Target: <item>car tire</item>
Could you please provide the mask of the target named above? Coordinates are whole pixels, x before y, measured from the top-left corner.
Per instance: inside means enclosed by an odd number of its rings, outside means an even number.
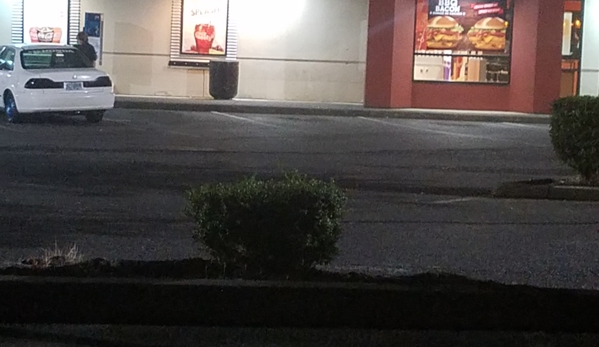
[[[6,120],[10,123],[19,123],[22,121],[22,117],[17,108],[16,103],[12,94],[9,91],[4,97],[4,112],[6,116]]]
[[[104,115],[104,111],[90,111],[85,114],[86,120],[91,123],[98,123],[101,121],[102,121]]]

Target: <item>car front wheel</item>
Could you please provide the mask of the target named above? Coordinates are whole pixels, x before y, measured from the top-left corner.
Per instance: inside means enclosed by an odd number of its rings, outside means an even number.
[[[104,115],[104,111],[90,111],[85,114],[86,120],[91,123],[97,123],[101,121],[102,121]]]
[[[4,100],[4,110],[6,117],[7,121],[10,123],[17,123],[21,122],[21,116],[17,108],[16,103],[12,94],[9,93],[5,95]]]

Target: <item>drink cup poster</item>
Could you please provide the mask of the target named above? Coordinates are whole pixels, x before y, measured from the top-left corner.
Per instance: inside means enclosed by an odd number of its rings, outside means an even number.
[[[427,50],[476,51],[492,54],[509,54],[509,28],[512,16],[513,0],[418,0],[417,14],[416,41],[416,51]]]
[[[208,56],[224,56],[226,53],[227,29],[228,25],[228,0],[183,0],[182,27],[182,41],[181,53]]]
[[[68,44],[69,0],[24,0],[23,5],[23,27],[24,31],[23,35],[24,43],[53,43]]]

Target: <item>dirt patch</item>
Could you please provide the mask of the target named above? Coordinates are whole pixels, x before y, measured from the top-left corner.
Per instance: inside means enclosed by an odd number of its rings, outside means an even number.
[[[0,268],[0,276],[34,276],[88,278],[143,278],[166,279],[257,280],[265,280],[307,282],[334,282],[357,283],[390,284],[417,286],[444,285],[455,285],[479,288],[495,288],[508,286],[493,282],[473,280],[466,277],[443,273],[428,273],[411,276],[376,276],[355,272],[343,273],[319,270],[314,270],[293,274],[283,277],[269,276],[246,273],[238,268],[222,266],[208,260],[200,258],[193,258],[181,260],[153,261],[143,261],[121,260],[112,262],[102,258],[98,258],[74,264],[59,266],[50,266],[44,267],[36,266],[37,262],[33,260],[28,260],[18,265]]]

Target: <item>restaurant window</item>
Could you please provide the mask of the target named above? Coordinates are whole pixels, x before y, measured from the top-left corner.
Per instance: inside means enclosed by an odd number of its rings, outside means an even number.
[[[417,0],[414,60],[414,71],[413,76],[415,81],[430,81],[460,83],[473,83],[508,84],[510,79],[511,44],[513,9],[513,0]]]
[[[11,37],[12,43],[42,43],[71,44],[75,43],[79,28],[81,5],[81,0],[21,0],[23,1],[13,1]]]
[[[563,33],[562,42],[561,87],[560,96],[563,97],[577,95],[578,93],[580,68],[581,50],[582,13],[582,3],[578,0],[569,0],[564,3]]]
[[[245,0],[172,0],[171,44],[169,65],[183,67],[207,67],[210,60],[233,59],[237,58],[237,36],[236,11],[240,2]]]

